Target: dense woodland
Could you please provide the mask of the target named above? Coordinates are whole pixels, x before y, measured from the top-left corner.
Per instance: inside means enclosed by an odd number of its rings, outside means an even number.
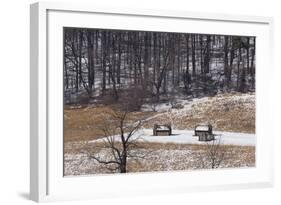
[[[253,92],[255,88],[255,37],[218,35],[137,31],[106,30],[98,29],[64,28],[64,95],[65,103],[71,104],[117,102],[130,98],[135,99],[141,99],[140,105],[144,103],[156,103],[176,96],[195,97],[214,95],[220,92]]]

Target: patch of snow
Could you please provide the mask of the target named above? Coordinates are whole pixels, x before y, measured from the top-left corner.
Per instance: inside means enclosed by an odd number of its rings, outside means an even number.
[[[171,108],[171,107],[170,103],[166,102],[168,103],[160,103],[154,104],[156,105],[146,104],[142,105],[142,106],[141,110],[144,111],[151,111],[162,112],[167,110]]]
[[[206,125],[199,125],[201,126],[197,126],[196,129],[198,131],[208,131],[209,129],[210,128]]]
[[[166,126],[161,125],[157,127],[157,130],[167,130],[168,132],[169,128]]]
[[[168,136],[153,136],[152,133],[153,133],[151,129],[141,129],[143,130],[139,130],[137,134],[132,136],[130,140],[137,140],[141,142],[147,142],[168,143],[191,144],[206,144],[206,142],[200,141],[199,142],[198,137],[194,136],[194,131],[192,130],[172,130],[172,135]],[[226,145],[252,146],[255,146],[256,142],[256,139],[255,134],[229,132],[227,132],[215,131],[217,132],[214,132],[215,136],[215,140],[220,140],[220,143]],[[101,142],[105,139],[103,138],[91,141],[92,143],[95,142]],[[114,140],[117,141],[121,141],[120,137],[118,136],[114,136]]]

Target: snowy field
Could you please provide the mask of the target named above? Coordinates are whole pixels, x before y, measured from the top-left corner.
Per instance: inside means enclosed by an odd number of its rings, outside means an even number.
[[[188,131],[188,135],[185,130],[184,133],[170,136],[154,136],[148,135],[137,138],[140,142],[140,148],[131,151],[137,153],[146,157],[136,160],[129,157],[128,160],[128,172],[146,172],[163,171],[186,170],[210,169],[210,159],[207,153],[206,142],[199,142],[197,137],[193,137],[191,131]],[[95,153],[95,155],[105,160],[112,160],[111,150],[103,148],[98,150],[96,149],[96,145],[101,143],[103,139],[95,140],[87,144],[88,147],[84,149],[83,145],[75,144],[77,145],[72,144],[73,147],[77,147],[82,146],[75,152],[69,152],[64,154],[64,170],[65,168],[64,174],[68,176],[100,174],[113,173],[104,166],[95,160],[91,159],[85,150],[89,149]],[[225,143],[231,144],[238,143],[245,145],[254,145],[255,140],[255,136],[250,134],[240,134],[237,138],[235,133],[227,133],[223,132],[222,142],[227,146],[222,147],[225,156],[219,167],[220,168],[246,168],[255,166],[255,146],[247,146],[227,145]]]
[[[194,131],[186,130],[173,130],[173,134],[170,136],[152,136],[152,129],[143,129],[134,134],[131,140],[136,140],[146,147],[132,151],[147,157],[135,161],[134,159],[128,158],[129,172],[165,171],[182,170],[210,169],[208,154],[206,154],[206,147],[205,145],[213,142],[202,142],[198,141],[198,137],[193,136]],[[214,132],[216,143],[219,140],[220,145],[224,146],[225,157],[219,168],[233,168],[238,167],[243,168],[255,166],[255,146],[256,138],[254,134],[227,132]],[[82,145],[77,142],[76,146],[82,146],[80,152],[72,153],[67,153],[64,155],[65,163],[65,175],[84,175],[112,173],[107,169],[96,161],[89,158]],[[94,151],[95,154],[103,159],[110,160],[112,156],[109,149],[102,149]],[[95,146],[103,142],[106,138],[100,138],[100,139],[89,141],[87,145],[90,150],[95,150]],[[120,141],[120,137],[116,136],[111,137],[117,142]]]
[[[212,140],[208,143],[199,141],[198,137],[194,136],[194,127],[199,124],[204,124],[209,123],[213,125],[213,133],[215,136],[215,143],[219,142],[224,152],[224,158],[219,167],[220,168],[240,168],[255,167],[255,161],[256,140],[255,129],[255,94],[240,94],[218,95],[214,97],[207,97],[191,99],[184,99],[178,98],[176,103],[182,106],[179,108],[173,108],[169,102],[159,104],[155,107],[155,111],[151,111],[151,106],[147,105],[142,107],[142,114],[146,112],[145,118],[142,118],[143,124],[142,128],[135,133],[131,138],[134,142],[138,142],[139,147],[130,151],[146,157],[136,160],[128,156],[128,172],[145,172],[183,170],[187,170],[210,169],[207,144],[211,144]],[[68,176],[113,173],[104,166],[89,157],[89,154],[93,154],[104,160],[112,160],[112,155],[111,150],[106,148],[103,144],[106,138],[102,137],[101,133],[97,131],[97,124],[101,118],[100,114],[102,109],[95,107],[88,107],[70,110],[64,114],[69,123],[69,134],[73,135],[75,140],[66,141],[64,145],[64,175]],[[172,136],[153,136],[152,128],[154,124],[172,124]],[[120,142],[120,135],[110,137],[116,142]],[[94,120],[90,122],[84,120],[89,118]]]
[[[194,131],[188,130],[173,130],[171,136],[153,136],[152,134],[152,130],[150,129],[143,129],[139,131],[135,135],[130,138],[133,140],[137,140],[141,142],[147,142],[168,143],[190,144],[204,144],[207,142],[198,141],[198,137],[194,136]],[[255,146],[256,142],[255,134],[240,133],[228,132],[222,132],[216,131],[218,132],[214,132],[215,136],[215,140],[220,140],[220,143],[224,145],[229,145],[250,146]],[[100,139],[91,141],[92,143],[96,142],[100,142],[104,141],[104,137]],[[120,141],[120,137],[118,136],[113,136],[114,140],[116,141]]]

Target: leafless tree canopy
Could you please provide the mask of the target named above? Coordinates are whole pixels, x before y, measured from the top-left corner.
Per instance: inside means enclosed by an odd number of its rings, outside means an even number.
[[[64,28],[64,75],[65,103],[75,103],[108,102],[118,102],[128,95],[132,98],[138,97],[138,104],[135,109],[144,102],[158,102],[166,98],[175,88],[180,94],[193,97],[204,95],[214,95],[219,91],[223,92],[232,90],[240,92],[254,91],[255,87],[255,37],[243,36],[231,36],[200,34],[168,33],[161,32],[139,31],[105,30],[99,29]]]
[[[205,150],[204,152],[200,154],[200,164],[199,162],[200,168],[210,168],[212,169],[219,168],[221,164],[225,158],[226,152],[227,151],[225,145],[224,147],[220,138],[217,139],[209,142],[206,142],[205,147],[206,145]]]
[[[92,149],[89,153],[89,157],[97,161],[102,164],[106,165],[106,169],[107,168],[112,171],[117,171],[121,173],[127,173],[127,162],[128,158],[136,158],[136,159],[144,157],[144,156],[134,150],[138,147],[138,138],[136,137],[136,133],[142,125],[141,119],[134,123],[130,115],[130,111],[122,109],[122,110],[117,107],[113,107],[113,108],[104,113],[104,117],[103,122],[99,126],[103,133],[103,139],[100,144],[100,148],[108,152],[110,157],[109,159],[104,159],[96,154],[95,154]]]

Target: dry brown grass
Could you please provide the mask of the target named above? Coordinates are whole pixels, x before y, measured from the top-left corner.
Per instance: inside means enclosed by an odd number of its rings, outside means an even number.
[[[145,149],[151,151],[151,152],[146,159],[135,160],[131,160],[129,164],[129,172],[142,172],[178,170],[205,169],[211,168],[209,167],[202,167],[201,162],[206,157],[207,153],[207,146],[205,145],[164,143],[142,143],[141,147]],[[221,145],[221,149],[225,151],[225,156],[220,167],[221,168],[251,167],[255,166],[255,147],[251,146],[241,146],[225,145]],[[162,156],[162,152],[167,152],[167,155]]]
[[[104,110],[104,108],[100,107],[85,107],[75,108],[67,107],[67,105],[64,109],[64,141],[81,141],[95,139],[102,134],[100,130],[97,129],[97,124]]]
[[[109,106],[83,107],[77,107],[65,106],[64,111],[64,142],[75,141],[87,141],[96,139],[103,136],[104,133],[100,127],[105,123],[109,123],[105,120],[112,111]],[[134,112],[129,115],[129,120],[134,121],[145,118],[152,115],[152,112]]]
[[[218,97],[209,98],[209,101],[203,102],[196,104],[192,105],[191,110],[187,112],[179,110],[180,111],[163,113],[162,115],[158,115],[154,118],[147,122],[146,127],[149,128],[150,123],[168,123],[172,122],[175,128],[180,129],[193,129],[197,124],[206,123],[212,123],[214,130],[249,133],[255,133],[255,104],[254,95],[248,99],[238,99],[232,98],[242,94],[225,94],[219,97]]]

